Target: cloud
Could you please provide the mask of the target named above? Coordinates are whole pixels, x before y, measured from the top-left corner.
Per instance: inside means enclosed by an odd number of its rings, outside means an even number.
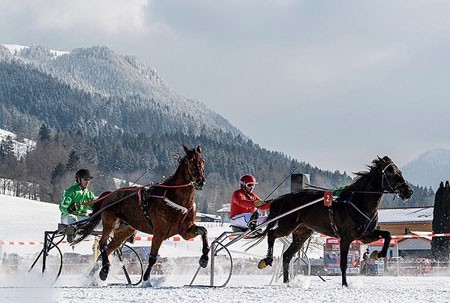
[[[175,91],[190,98],[197,99],[224,116],[261,146],[280,150],[300,159],[319,164],[325,168],[350,167],[351,163],[365,163],[377,153],[394,152],[401,155],[423,152],[429,147],[449,148],[445,132],[450,124],[444,117],[449,110],[450,40],[450,2],[446,0],[361,0],[335,1],[298,0],[167,0],[1,0],[0,6],[0,43],[23,44],[40,44],[51,48],[67,50],[95,45],[105,45],[122,54],[135,55],[157,70]],[[328,164],[327,149],[337,154]],[[290,139],[280,136],[288,128],[292,134]]]
[[[121,0],[79,0],[75,1],[69,0],[34,0],[32,1],[17,1],[17,3],[8,2],[4,7],[9,13],[18,16],[27,16],[32,23],[36,31],[72,31],[76,30],[81,33],[88,30],[95,30],[98,35],[138,34],[142,35],[150,31],[145,19],[145,10],[149,3],[149,0],[135,0],[131,1]],[[26,6],[22,6],[25,2]]]

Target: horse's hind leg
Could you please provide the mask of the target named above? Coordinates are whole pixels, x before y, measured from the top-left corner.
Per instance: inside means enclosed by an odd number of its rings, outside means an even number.
[[[127,224],[121,224],[119,228],[115,229],[114,230],[114,236],[112,240],[108,245],[108,249],[109,253],[110,254],[123,244],[124,242],[134,234],[136,230],[134,228]]]
[[[99,243],[100,244],[100,248],[102,260],[102,268],[99,273],[100,279],[104,281],[107,277],[109,273],[110,265],[109,259],[109,255],[122,245],[124,241],[130,237],[135,231],[135,229],[128,225],[123,225],[118,228],[114,229],[114,235],[110,242],[106,245],[102,244],[102,240],[104,235],[102,232],[102,238]]]
[[[107,242],[111,233],[113,229],[114,224],[112,220],[102,220],[103,229],[102,231],[102,235],[99,241],[100,257],[101,255],[102,263],[102,267],[99,273],[99,276],[102,281],[106,280],[107,276],[108,276],[110,267],[110,263],[108,257],[109,253],[108,252],[108,244]],[[103,218],[103,213],[102,216]]]
[[[99,247],[101,254],[102,263],[102,267],[99,274],[101,280],[106,280],[109,273],[110,267],[109,255],[123,243],[126,238],[130,237],[134,233],[134,229],[128,225],[124,225],[118,226],[119,219],[115,216],[109,213],[105,212],[102,215],[102,221],[103,227],[101,239],[99,241]],[[108,243],[109,236],[114,229],[114,236],[110,242]]]
[[[305,241],[312,235],[313,231],[309,229],[304,228],[300,228],[293,232],[292,237],[292,242],[283,254],[283,282],[288,284],[289,280],[289,268],[290,262],[293,257],[302,247]]]
[[[267,234],[268,248],[267,253],[265,258],[259,261],[258,266],[259,269],[263,269],[267,267],[268,266],[272,266],[273,260],[273,250],[275,239],[276,239],[275,232],[274,230],[269,230]]]

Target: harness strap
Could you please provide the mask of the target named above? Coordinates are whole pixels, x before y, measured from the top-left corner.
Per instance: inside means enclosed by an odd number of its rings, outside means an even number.
[[[378,216],[378,212],[377,211],[374,215],[369,221],[366,226],[364,230],[363,235],[367,235],[366,234],[369,228],[372,223]]]
[[[190,208],[186,210],[186,212],[183,217],[180,223],[179,228],[181,228],[186,219],[188,214],[194,209],[194,207],[190,207]],[[193,225],[194,225],[193,221],[192,224],[187,227],[189,228]]]
[[[368,216],[357,207],[352,201],[354,192],[352,192],[352,195],[351,195],[349,200],[346,200],[336,201],[336,203],[350,204],[353,208],[367,220],[367,224],[365,226],[364,230],[363,235],[366,235],[367,232],[370,227],[371,224],[376,220],[378,216],[378,212],[375,212],[375,213],[371,218]],[[333,231],[337,234],[333,226],[334,222],[333,223],[333,219],[330,215],[330,219]],[[331,215],[333,215],[333,211],[331,209]],[[331,208],[330,206],[329,213]]]
[[[338,231],[338,229],[335,222],[334,217],[333,207],[331,206],[329,207],[328,208],[328,213],[330,221],[330,225],[334,234],[337,238],[340,238]]]
[[[183,214],[189,213],[187,208],[172,201],[166,197],[164,197],[163,202],[165,202],[166,205],[174,209],[179,211]]]
[[[139,203],[140,207],[144,214],[145,219],[148,225],[151,229],[153,229],[153,225],[150,218],[148,211],[147,211],[150,205],[147,199],[145,199],[143,203]]]

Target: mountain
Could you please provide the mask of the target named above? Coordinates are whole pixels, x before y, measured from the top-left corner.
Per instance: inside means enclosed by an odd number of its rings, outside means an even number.
[[[70,52],[53,51],[41,46],[0,46],[0,58],[3,62],[2,69],[11,71],[10,65],[19,64],[24,69],[35,69],[35,73],[42,73],[43,79],[40,83],[42,87],[52,85],[52,89],[56,90],[54,98],[71,95],[70,106],[65,110],[76,111],[73,107],[81,106],[86,108],[84,115],[91,115],[87,119],[91,121],[89,128],[83,130],[88,133],[111,124],[110,127],[138,133],[153,130],[165,133],[173,133],[179,131],[193,135],[211,134],[218,130],[237,136],[245,136],[225,119],[198,101],[186,98],[178,94],[171,89],[153,68],[148,67],[138,59],[134,57],[118,55],[106,47],[100,46],[82,49],[76,49]],[[18,96],[13,103],[20,109],[27,109],[38,118],[54,126],[55,121],[49,122],[58,114],[64,114],[59,107],[50,108],[39,102],[42,95],[40,91],[31,91],[31,87],[26,86],[1,92],[0,98],[8,94],[14,93]],[[66,131],[80,123],[76,118],[67,113],[64,124],[55,126],[60,129]],[[35,95],[35,106],[21,106],[29,100],[20,99],[20,95],[29,94]],[[17,71],[16,77],[23,77],[27,70]],[[76,91],[77,97],[67,91]],[[167,121],[174,121],[175,123],[163,123]]]
[[[410,183],[432,188],[435,190],[438,188],[441,181],[450,180],[450,150],[440,149],[432,149],[420,155],[416,159],[402,167],[402,171]]]
[[[0,179],[15,180],[8,190],[31,198],[57,203],[60,195],[69,182],[73,182],[73,175],[77,168],[89,167],[96,177],[91,188],[98,194],[115,186],[113,179],[139,181],[145,184],[158,181],[172,173],[177,164],[176,157],[182,153],[182,143],[192,147],[201,145],[205,154],[207,186],[203,191],[195,193],[200,211],[211,213],[229,201],[232,192],[237,188],[240,176],[246,173],[255,174],[259,182],[257,192],[261,197],[282,195],[290,190],[289,182],[280,183],[293,168],[297,167],[296,173],[309,174],[311,184],[327,188],[334,188],[351,183],[351,178],[344,173],[323,170],[297,159],[293,159],[280,152],[267,150],[255,143],[225,119],[198,101],[183,97],[175,92],[154,69],[148,67],[137,58],[119,55],[104,46],[76,49],[70,52],[50,50],[42,46],[0,46],[0,127],[17,135],[17,141],[24,143],[23,137],[36,141],[35,148],[20,159],[11,155],[11,142],[0,141]],[[413,205],[423,205],[425,197],[430,197],[430,193],[425,191]],[[415,189],[415,193],[424,192],[420,189]],[[0,184],[0,191],[6,188]]]

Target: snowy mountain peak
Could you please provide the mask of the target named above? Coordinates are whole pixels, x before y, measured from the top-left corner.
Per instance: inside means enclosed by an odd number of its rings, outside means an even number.
[[[433,149],[419,155],[417,159],[405,165],[402,169],[406,179],[413,184],[429,187],[431,187],[435,190],[437,189],[441,181],[450,180],[450,150],[442,149]]]
[[[0,44],[10,51],[11,54],[14,55],[22,50],[26,48],[28,48],[28,46],[19,45],[13,44]]]
[[[23,54],[24,52],[29,51],[33,51],[37,50],[41,52],[44,51],[48,53],[51,57],[57,57],[66,54],[70,52],[58,50],[60,51],[48,49],[44,47],[40,46],[26,46],[14,44],[0,44],[4,47],[9,50],[12,55],[17,55],[21,53]]]
[[[422,161],[429,164],[430,166],[435,167],[450,166],[450,150],[442,149],[434,149],[426,152],[418,156],[417,162],[418,161]]]

